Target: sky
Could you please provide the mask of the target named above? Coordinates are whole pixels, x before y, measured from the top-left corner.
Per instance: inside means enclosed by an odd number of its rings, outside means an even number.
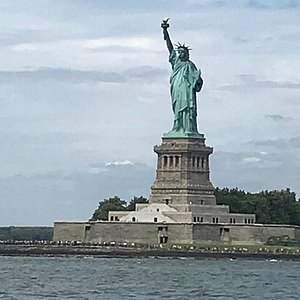
[[[204,83],[202,91],[198,95],[198,129],[206,138],[206,144],[215,148],[210,158],[212,183],[216,186],[242,189],[251,192],[289,188],[300,196],[300,0],[247,0],[243,1],[159,0],[102,0],[0,0],[0,226],[16,225],[53,225],[54,221],[88,220],[101,200],[116,195],[127,201],[136,196],[148,196],[155,177],[156,159],[153,146],[161,143],[161,136],[171,129],[173,120],[169,92],[170,67],[167,48],[163,40],[160,24],[163,17],[170,17],[170,35],[173,42],[184,42],[192,48],[190,58],[201,70]]]

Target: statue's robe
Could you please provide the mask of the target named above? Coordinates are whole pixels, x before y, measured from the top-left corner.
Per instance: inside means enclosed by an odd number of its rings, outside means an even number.
[[[203,82],[200,76],[201,74],[200,70],[197,69],[194,63],[189,60],[185,61],[181,61],[174,50],[170,54],[169,60],[172,66],[173,71],[170,78],[170,84],[172,103],[172,107],[174,114],[174,123],[173,127],[172,132],[191,133],[198,133],[197,128],[197,113],[196,92],[200,91]]]

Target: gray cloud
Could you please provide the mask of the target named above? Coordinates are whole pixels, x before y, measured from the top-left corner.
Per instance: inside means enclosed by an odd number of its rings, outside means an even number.
[[[238,37],[234,37],[233,40],[235,43],[240,44],[245,44],[249,42],[249,39],[245,39],[247,38],[240,36],[236,36]]]
[[[285,121],[289,121],[293,119],[289,117],[285,117],[279,114],[266,114],[264,115],[266,119],[267,118],[268,118],[275,122]]]
[[[272,81],[264,80],[266,81],[260,80],[258,80],[251,83],[250,81],[250,84],[256,86],[256,87],[267,88],[271,88],[290,89],[300,89],[300,83],[295,83],[288,81],[279,81],[281,82],[276,81]]]
[[[294,175],[300,173],[300,163],[296,153],[291,152],[275,154],[277,153],[253,153],[239,152],[235,153],[231,152],[218,152],[211,158],[212,178],[215,186],[228,187],[237,187],[249,191],[258,191],[268,189],[284,189],[288,187],[297,193],[299,193],[298,177]],[[257,158],[255,159],[247,159],[249,158]]]
[[[283,149],[292,148],[290,149],[296,148],[300,148],[300,136],[297,136],[289,138],[282,139],[284,138],[276,139],[272,139],[260,140],[250,141],[244,144],[247,145],[253,145],[257,146],[268,147],[278,149]]]
[[[255,0],[249,0],[248,2],[248,6],[252,8],[259,9],[266,9],[269,7],[264,3],[261,2],[263,1]]]
[[[254,144],[256,146],[264,146],[276,148],[280,149],[284,149],[288,147],[288,142],[283,139],[279,139],[275,140],[267,139],[268,140],[255,141],[247,143],[250,144]]]
[[[280,162],[279,155],[275,153],[254,152],[231,152],[219,151],[214,155],[212,159],[217,166],[219,170],[226,170],[232,168],[245,169],[249,170],[250,169],[259,169],[276,167]]]
[[[85,37],[85,35],[81,33],[76,32],[71,35],[63,31],[56,30],[29,29],[20,28],[12,30],[8,31],[5,31],[2,29],[0,37],[0,43],[2,47],[9,46],[32,43],[48,42],[51,41],[56,42],[64,40],[72,37],[72,39],[78,38]]]
[[[148,66],[142,66],[140,67],[130,68],[124,71],[123,74],[123,75],[127,77],[128,76],[131,78],[135,78],[148,80],[152,80],[155,78],[160,78],[164,76],[167,76],[169,73],[166,69],[156,68]]]
[[[90,139],[96,139],[100,137],[99,135],[91,134],[86,134],[84,135],[77,133],[72,132],[68,133],[49,133],[40,134],[42,133],[36,134],[33,133],[29,134],[17,134],[2,132],[0,130],[0,136],[1,140],[6,140],[6,145],[11,144],[22,144],[24,148],[25,145],[30,147],[35,146],[43,146],[52,145],[50,146],[61,145],[66,146],[79,141]]]
[[[0,82],[3,84],[12,82],[17,83],[21,81],[37,82],[38,81],[51,81],[68,82],[76,84],[87,82],[103,82],[120,83],[134,79],[138,79],[153,80],[167,74],[167,71],[159,68],[155,68],[150,66],[142,66],[140,67],[130,68],[119,73],[115,72],[89,71],[76,70],[72,69],[54,68],[40,68],[32,70],[10,71],[0,71]]]
[[[108,45],[106,46],[102,45],[100,46],[94,46],[91,48],[87,48],[84,50],[88,53],[93,53],[100,54],[105,52],[118,53],[126,54],[128,53],[140,54],[141,52],[141,49],[136,47],[136,48],[131,46],[131,45],[126,46],[122,45]],[[142,51],[145,53],[153,54],[154,53],[161,53],[164,51],[152,49],[147,49],[143,48]]]
[[[142,195],[148,197],[150,192],[150,186],[154,179],[154,169],[142,164],[120,165],[111,165],[106,167],[102,163],[100,172],[79,171],[67,174],[60,171],[54,172],[27,174],[21,174],[10,177],[0,179],[0,206],[1,216],[0,225],[52,225],[55,220],[86,220],[90,217],[97,206],[99,201],[111,196],[117,195],[128,201],[134,196],[138,196]]]
[[[283,0],[279,1],[273,0],[248,0],[248,4],[247,2],[248,7],[250,7],[256,9],[288,9],[295,8],[299,7],[299,2],[296,0]]]
[[[30,81],[53,80],[63,82],[61,81],[66,81],[74,83],[81,83],[89,81],[93,81],[110,82],[124,82],[125,80],[122,75],[114,72],[88,71],[75,70],[59,68],[40,68],[36,70],[10,71],[0,71],[0,82],[10,82],[14,81],[16,82],[20,80]]]
[[[258,89],[262,88],[277,89],[300,89],[300,83],[296,83],[289,81],[280,81],[262,80],[258,80],[255,75],[251,74],[244,74],[239,76],[239,77],[241,81],[240,83],[232,84],[228,84],[220,86],[221,91],[222,90],[233,90],[237,88],[254,88]]]
[[[296,136],[298,137],[294,137],[289,140],[291,146],[295,148],[300,148],[300,136]]]

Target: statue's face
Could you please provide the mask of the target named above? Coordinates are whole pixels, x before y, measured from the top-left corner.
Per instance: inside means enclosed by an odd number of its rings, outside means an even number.
[[[188,60],[189,56],[188,52],[187,50],[183,48],[179,48],[178,51],[178,56],[180,60],[184,61]]]

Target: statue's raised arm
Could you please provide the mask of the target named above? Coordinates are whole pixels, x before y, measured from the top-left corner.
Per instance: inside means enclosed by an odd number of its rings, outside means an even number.
[[[163,34],[169,53],[169,61],[172,67],[172,73],[170,79],[170,89],[172,101],[172,107],[174,115],[174,121],[172,130],[164,135],[166,137],[188,137],[203,138],[203,135],[199,134],[197,128],[197,110],[196,93],[201,90],[203,83],[200,70],[198,70],[193,62],[189,60],[189,47],[184,44],[175,45],[176,49],[173,46],[168,31],[169,26],[168,22],[169,18],[165,18],[162,22],[161,26],[163,29]]]
[[[166,42],[166,44],[170,54],[173,50],[173,45],[170,38],[169,34],[167,30],[169,27],[169,26],[168,22],[169,18],[164,18],[166,19],[163,19],[161,26],[163,29],[163,33],[164,39]]]

